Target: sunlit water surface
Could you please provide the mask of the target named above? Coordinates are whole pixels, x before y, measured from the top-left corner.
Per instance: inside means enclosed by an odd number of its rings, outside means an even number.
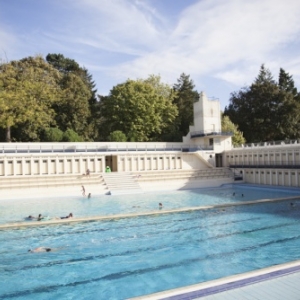
[[[184,286],[300,259],[300,232],[300,200],[201,210],[192,212],[127,218],[96,222],[45,226],[4,230],[0,231],[0,299],[124,299]],[[28,214],[66,215],[71,211],[77,216],[128,213],[157,210],[159,201],[163,203],[163,209],[201,206],[212,204],[275,198],[298,195],[299,191],[260,189],[241,186],[230,186],[220,189],[209,189],[173,192],[119,196],[101,196],[88,199],[80,197],[72,198],[50,198],[15,200],[1,200],[1,222],[9,222],[21,219]],[[51,247],[53,251],[45,253],[29,253],[28,250],[40,246]]]

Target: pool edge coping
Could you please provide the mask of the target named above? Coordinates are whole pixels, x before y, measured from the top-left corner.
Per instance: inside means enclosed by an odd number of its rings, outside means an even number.
[[[223,292],[229,290],[234,289],[268,280],[295,273],[300,271],[300,259],[295,261],[286,263],[255,270],[240,274],[233,275],[205,282],[200,283],[178,288],[168,290],[147,295],[139,296],[126,299],[129,300],[169,300],[192,299],[196,299],[207,296]]]
[[[17,222],[12,223],[0,224],[0,230],[21,228],[28,227],[42,226],[49,225],[56,225],[68,223],[78,223],[98,221],[112,220],[119,219],[139,217],[146,216],[156,215],[161,214],[161,215],[166,214],[186,212],[196,211],[201,210],[205,210],[230,207],[247,205],[268,203],[275,202],[295,200],[300,199],[300,195],[296,196],[271,199],[266,199],[254,200],[243,202],[237,202],[220,204],[201,206],[175,209],[171,210],[156,210],[148,212],[136,213],[123,214],[109,215],[99,216],[87,217],[64,219],[58,219],[37,221]]]

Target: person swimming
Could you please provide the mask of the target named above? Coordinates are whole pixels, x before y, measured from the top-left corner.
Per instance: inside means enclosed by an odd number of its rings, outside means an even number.
[[[36,247],[38,248],[28,250],[28,252],[33,253],[44,252],[48,252],[52,251],[52,248],[44,247]]]
[[[69,215],[64,217],[60,217],[60,219],[65,219],[74,217],[73,216],[73,215],[71,212]]]
[[[162,209],[163,206],[162,203],[159,203],[159,209]]]

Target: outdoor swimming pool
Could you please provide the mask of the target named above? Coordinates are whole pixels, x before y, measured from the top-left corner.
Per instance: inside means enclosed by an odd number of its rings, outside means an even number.
[[[255,204],[195,211],[191,212],[116,219],[108,221],[68,224],[2,230],[0,236],[0,299],[123,299],[184,286],[300,259],[299,249],[300,245],[300,200],[294,200],[292,206],[290,200],[274,203]],[[38,246],[57,248],[57,251],[45,253],[28,253],[27,250]],[[171,197],[169,201],[159,194],[153,195],[155,201],[154,206],[159,202],[168,203],[177,193],[170,193]],[[244,192],[244,199],[253,190],[242,188],[235,193]],[[205,194],[212,196],[213,192],[205,189]],[[186,197],[190,192],[184,192]],[[228,189],[228,194],[233,191]]]
[[[227,185],[223,187],[211,189],[197,189],[193,190],[159,193],[151,193],[127,195],[102,195],[94,196],[90,199],[81,196],[75,197],[48,197],[42,194],[41,198],[35,198],[8,200],[0,199],[0,224],[12,222],[17,222],[24,221],[24,218],[30,215],[38,216],[40,214],[45,216],[56,217],[67,216],[71,211],[75,217],[81,217],[107,215],[150,212],[158,210],[158,203],[162,201],[165,210],[173,209],[194,207],[208,205],[248,201],[262,199],[270,199],[295,196],[300,195],[299,189],[285,189],[259,188],[247,185]]]

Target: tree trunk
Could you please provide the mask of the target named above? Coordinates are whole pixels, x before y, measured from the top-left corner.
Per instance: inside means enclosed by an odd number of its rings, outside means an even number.
[[[11,128],[9,125],[6,129],[6,142],[11,142]]]

